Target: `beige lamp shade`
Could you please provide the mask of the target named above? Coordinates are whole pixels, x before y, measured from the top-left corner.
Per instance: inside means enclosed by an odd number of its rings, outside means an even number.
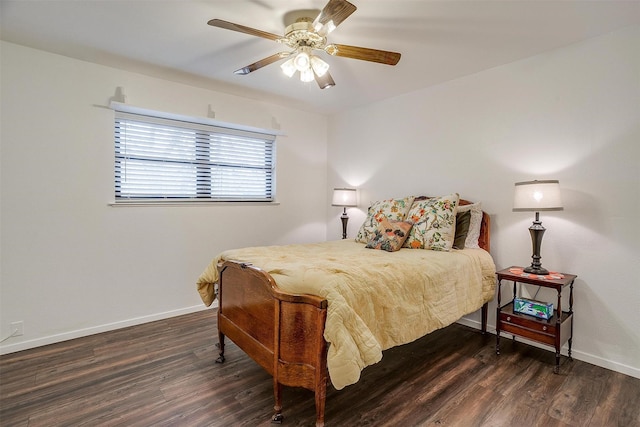
[[[555,211],[563,209],[561,198],[559,180],[535,180],[515,183],[515,189],[513,211]]]
[[[346,188],[335,188],[333,191],[332,206],[353,207],[357,206],[357,194],[356,189]]]

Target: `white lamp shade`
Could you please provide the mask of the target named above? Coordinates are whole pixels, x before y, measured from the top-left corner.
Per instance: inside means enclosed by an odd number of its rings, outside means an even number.
[[[314,73],[312,69],[311,68],[307,68],[307,69],[300,71],[300,79],[301,81],[306,83],[310,82],[314,80]]]
[[[513,211],[555,211],[563,209],[561,199],[559,180],[536,180],[532,181],[514,183],[515,187]]]
[[[334,188],[333,194],[332,205],[335,206],[349,207],[353,207],[357,206],[357,194],[356,189],[344,188]]]
[[[294,60],[296,58],[290,58],[281,65],[281,70],[282,68],[283,73],[289,77],[293,76],[297,70],[296,65],[295,67]]]
[[[313,55],[310,59],[311,66],[314,72],[318,77],[323,77],[321,76],[325,75],[329,68],[329,64],[327,63],[317,56]]]

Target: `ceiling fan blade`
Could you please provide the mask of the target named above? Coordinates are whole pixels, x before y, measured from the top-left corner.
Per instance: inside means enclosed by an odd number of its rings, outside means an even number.
[[[356,6],[345,0],[329,0],[321,12],[316,18],[313,23],[315,30],[326,35],[328,33],[332,31],[347,18],[357,9]]]
[[[389,65],[396,65],[400,59],[401,55],[400,53],[367,48],[338,44],[333,44],[325,46],[325,51],[330,54],[336,56],[345,57],[367,61],[376,62]]]
[[[329,88],[335,86],[335,82],[331,76],[328,71],[322,76],[318,76],[318,75],[314,73],[314,76],[317,83],[320,88],[320,89],[324,89]]]
[[[216,27],[226,29],[243,33],[264,38],[276,41],[283,39],[283,37],[281,36],[259,30],[249,27],[241,25],[218,19],[211,19],[207,24]]]
[[[263,67],[273,63],[279,60],[290,56],[291,52],[280,52],[263,59],[234,71],[234,74],[241,75],[245,75],[257,70]]]

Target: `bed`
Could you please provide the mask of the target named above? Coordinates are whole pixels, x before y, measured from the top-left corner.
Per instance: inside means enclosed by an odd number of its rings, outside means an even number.
[[[486,332],[487,308],[495,293],[495,266],[490,255],[489,216],[475,204],[458,198],[455,193],[451,203],[444,204],[454,216],[447,219],[460,227],[459,220],[464,206],[473,207],[477,218],[475,247],[441,250],[424,250],[405,247],[399,250],[370,250],[372,237],[362,237],[367,224],[373,227],[395,215],[418,228],[419,219],[414,205],[437,199],[424,197],[404,199],[405,209],[383,217],[371,207],[356,239],[307,244],[245,248],[226,251],[216,256],[198,279],[197,286],[204,303],[209,306],[217,297],[218,307],[219,364],[224,362],[225,337],[229,338],[273,377],[275,405],[272,422],[282,422],[282,386],[302,387],[315,392],[316,426],[323,426],[327,384],[329,379],[337,390],[357,382],[363,369],[378,362],[386,349],[413,341],[435,330],[448,326],[467,314],[481,310],[482,332]],[[441,239],[443,228],[438,228],[436,240]],[[438,223],[431,218],[431,225]]]

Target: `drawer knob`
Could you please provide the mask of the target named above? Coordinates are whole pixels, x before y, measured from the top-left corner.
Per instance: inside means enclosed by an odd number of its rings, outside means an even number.
[[[507,321],[511,321],[511,316],[508,316],[507,319]]]
[[[547,331],[547,326],[543,326],[543,331]]]

